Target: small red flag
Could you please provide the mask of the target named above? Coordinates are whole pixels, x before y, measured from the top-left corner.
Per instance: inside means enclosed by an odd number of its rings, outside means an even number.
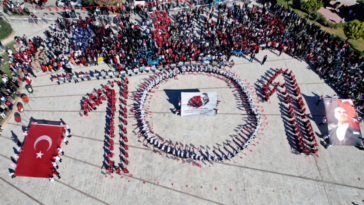
[[[84,7],[81,8],[85,11],[86,11],[88,10]]]
[[[47,9],[50,11],[51,11],[51,8],[48,7]]]
[[[65,8],[63,7],[60,8],[64,11],[65,11]]]
[[[72,10],[72,7],[68,7],[69,10]]]
[[[115,5],[113,8],[115,12],[117,11],[117,7]]]
[[[54,7],[54,9],[58,12],[59,11],[57,7]]]
[[[111,11],[112,11],[112,8],[110,7],[107,8]]]
[[[123,10],[123,6],[118,7],[121,9],[119,10]]]

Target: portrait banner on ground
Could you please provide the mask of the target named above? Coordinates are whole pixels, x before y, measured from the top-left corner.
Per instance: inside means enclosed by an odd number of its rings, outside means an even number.
[[[362,145],[363,143],[359,137],[361,137],[361,133],[360,128],[355,109],[353,105],[353,101],[349,99],[343,99],[325,98],[324,101],[325,108],[327,119],[328,129],[330,137],[330,142],[334,145],[350,145],[348,146]]]
[[[182,92],[181,97],[181,115],[182,117],[191,116],[200,116],[204,115],[211,116],[215,116],[216,114],[217,96],[217,92]]]

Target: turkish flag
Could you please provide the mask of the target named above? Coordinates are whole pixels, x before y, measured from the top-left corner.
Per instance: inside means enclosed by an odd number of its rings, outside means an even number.
[[[15,176],[37,177],[42,178],[48,178],[53,175],[52,172],[53,167],[52,162],[55,159],[52,157],[58,154],[57,148],[60,147],[62,140],[63,133],[66,127],[62,126],[58,126],[37,124],[32,124],[28,132],[28,134],[21,150],[15,172]]]

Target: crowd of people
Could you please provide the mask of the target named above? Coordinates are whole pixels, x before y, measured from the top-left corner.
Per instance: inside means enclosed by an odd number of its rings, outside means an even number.
[[[202,61],[210,60],[221,63],[230,59],[232,55],[240,56],[245,55],[255,56],[262,49],[278,49],[279,53],[285,52],[299,59],[306,60],[342,94],[355,100],[357,106],[363,104],[362,94],[359,88],[363,83],[362,79],[363,75],[360,71],[360,67],[364,65],[363,60],[359,63],[354,61],[354,52],[349,46],[347,42],[342,42],[336,39],[331,35],[321,30],[319,26],[312,25],[292,11],[282,6],[269,4],[261,10],[254,6],[250,9],[244,4],[233,4],[232,8],[222,3],[217,6],[201,6],[183,10],[174,15],[169,15],[166,11],[158,10],[142,16],[139,24],[131,21],[128,13],[118,15],[114,18],[117,28],[112,28],[110,19],[98,23],[96,15],[92,14],[84,19],[80,18],[76,22],[66,18],[60,18],[46,32],[47,40],[36,36],[33,40],[17,37],[16,41],[19,45],[20,50],[18,54],[9,53],[13,73],[20,69],[35,76],[32,70],[55,71],[62,69],[72,74],[72,68],[77,65],[97,65],[100,59],[118,70],[122,70],[150,64],[165,65],[189,60]]]
[[[97,65],[101,59],[110,67],[118,71],[127,70],[148,65],[167,65],[190,61],[212,62],[216,65],[223,64],[231,60],[231,56],[250,56],[252,62],[257,53],[262,49],[278,50],[279,55],[284,52],[300,60],[306,60],[320,76],[326,79],[328,83],[346,98],[352,98],[358,111],[363,109],[364,97],[360,88],[363,84],[363,70],[364,61],[357,58],[347,42],[342,42],[331,35],[321,30],[319,26],[310,23],[295,13],[281,5],[266,4],[262,10],[253,5],[250,9],[246,4],[238,4],[231,5],[223,4],[204,6],[197,6],[171,12],[165,6],[152,12],[139,13],[140,21],[131,20],[129,13],[125,12],[113,18],[114,27],[110,18],[99,19],[96,12],[85,18],[74,19],[60,18],[45,31],[46,39],[39,37],[29,39],[25,36],[15,38],[17,45],[18,53],[13,53],[10,49],[6,49],[8,53],[10,66],[13,77],[6,82],[12,81],[15,86],[9,85],[6,89],[13,90],[19,83],[17,79],[31,83],[30,76],[37,77],[33,71],[54,72],[62,69],[72,75],[72,69],[76,66],[81,65],[86,66]],[[9,93],[3,93],[5,97],[9,97]],[[126,11],[130,11],[130,7],[126,7]]]
[[[141,91],[137,95],[137,96],[139,102],[136,108],[138,112],[138,124],[140,125],[142,134],[149,143],[159,149],[169,154],[182,158],[189,158],[193,160],[204,160],[213,161],[229,159],[237,155],[241,150],[245,149],[256,136],[262,122],[261,117],[256,106],[255,106],[251,95],[247,88],[244,85],[243,81],[235,74],[229,71],[210,65],[206,66],[202,65],[191,65],[186,66],[176,67],[174,69],[170,69],[162,73],[157,74],[146,80],[139,90]],[[256,126],[248,135],[248,137],[245,142],[239,141],[234,141],[237,146],[230,146],[231,150],[225,148],[225,152],[219,149],[219,152],[215,151],[211,155],[207,150],[206,154],[199,150],[195,152],[194,149],[190,149],[180,144],[178,148],[176,143],[163,141],[159,138],[150,134],[148,130],[148,125],[144,118],[148,115],[148,111],[145,111],[143,107],[149,91],[160,83],[170,78],[174,78],[178,74],[184,73],[186,72],[204,72],[218,76],[222,79],[225,78],[232,81],[237,89],[241,94],[243,102],[247,101],[250,107],[246,107],[247,111],[254,116],[255,120],[252,123]]]

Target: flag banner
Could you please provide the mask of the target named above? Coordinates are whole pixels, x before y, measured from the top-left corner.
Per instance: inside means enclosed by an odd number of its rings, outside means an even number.
[[[359,137],[361,137],[361,133],[359,124],[353,103],[353,101],[349,99],[343,99],[325,98],[324,101],[325,108],[327,119],[330,143],[334,145],[350,145],[348,146],[362,145],[363,143]]]
[[[191,116],[202,116],[200,115],[215,116],[216,114],[217,96],[217,92],[182,92],[181,97],[181,115],[182,117]]]
[[[58,154],[57,148],[60,147],[64,130],[64,126],[59,126],[39,124],[32,124],[29,130],[21,151],[19,155],[17,166],[15,172],[15,176],[35,177],[46,178],[53,176],[52,171],[53,167],[52,162],[54,159],[53,157]]]

